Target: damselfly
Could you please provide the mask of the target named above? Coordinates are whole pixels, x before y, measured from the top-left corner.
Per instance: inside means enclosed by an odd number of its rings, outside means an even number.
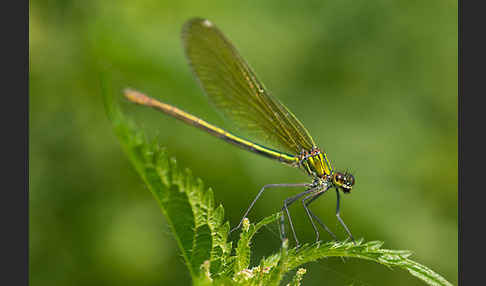
[[[354,238],[340,216],[340,192],[351,193],[355,180],[351,173],[334,171],[325,153],[318,148],[309,133],[299,120],[278,100],[270,95],[262,83],[257,79],[255,74],[233,45],[214,24],[207,20],[196,18],[188,21],[183,25],[182,36],[185,53],[194,74],[209,99],[227,117],[235,121],[241,127],[251,131],[259,138],[269,140],[287,151],[286,153],[244,139],[170,105],[130,89],[125,90],[125,96],[132,102],[157,109],[186,123],[192,125],[239,147],[294,167],[300,168],[312,178],[312,183],[288,184],[271,184],[263,186],[244,214],[239,224],[230,231],[239,229],[255,203],[266,189],[281,187],[304,187],[305,191],[284,200],[282,210],[286,215],[294,238],[298,247],[299,244],[288,208],[293,203],[300,200],[314,229],[318,241],[319,233],[315,221],[335,239],[337,238],[316,215],[309,209],[309,205],[331,188],[335,189],[337,196],[336,217],[353,242]],[[286,237],[284,220],[285,216],[282,212],[280,227],[281,239]]]

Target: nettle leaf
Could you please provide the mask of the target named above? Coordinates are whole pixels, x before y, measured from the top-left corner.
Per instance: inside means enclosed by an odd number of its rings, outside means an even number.
[[[250,247],[251,241],[255,234],[264,226],[273,222],[277,221],[280,217],[280,212],[271,216],[265,218],[256,224],[250,224],[247,218],[244,219],[240,236],[236,249],[234,272],[236,273],[241,271],[249,266],[251,254],[251,249]]]
[[[194,177],[189,170],[180,171],[174,159],[169,159],[166,151],[155,142],[149,142],[134,124],[125,118],[112,97],[112,91],[107,80],[103,80],[103,96],[106,112],[125,153],[144,182],[155,198],[165,216],[193,280],[194,285],[279,285],[288,272],[298,268],[289,285],[300,285],[306,270],[300,267],[304,264],[328,257],[342,257],[355,258],[373,261],[391,268],[401,268],[430,285],[451,285],[446,279],[424,266],[409,259],[411,251],[382,249],[383,242],[377,241],[364,242],[359,239],[356,244],[349,241],[305,244],[299,249],[288,249],[288,240],[283,241],[281,249],[274,254],[261,260],[259,265],[252,267],[250,265],[252,239],[263,226],[278,220],[280,213],[268,217],[255,224],[251,224],[247,219],[242,228],[239,239],[232,255],[232,243],[227,241],[230,228],[229,222],[224,222],[224,210],[222,205],[215,207],[213,191],[205,187],[201,180]]]
[[[356,258],[373,261],[391,268],[396,267],[404,269],[425,282],[430,285],[453,285],[441,276],[428,268],[420,264],[409,259],[411,252],[406,250],[396,250],[382,249],[383,242],[379,241],[372,241],[364,243],[362,239],[354,243],[349,241],[339,242],[330,242],[324,243],[318,242],[304,245],[298,249],[290,249],[285,259],[287,263],[285,271],[289,271],[298,267],[306,263],[316,261],[323,258],[332,257],[339,257]],[[278,254],[269,258],[265,261],[266,265],[276,265],[276,261],[282,260]]]
[[[166,151],[157,144],[149,141],[145,137],[133,123],[125,118],[117,105],[113,100],[110,88],[105,83],[103,94],[107,114],[112,123],[123,149],[140,176],[158,203],[162,212],[166,217],[170,228],[178,244],[185,262],[194,281],[202,278],[211,280],[211,272],[217,273],[230,255],[231,249],[231,244],[227,242],[229,223],[223,224],[224,211],[222,207],[214,208],[214,198],[212,190],[205,188],[200,179],[195,179],[188,170],[180,171],[174,159],[168,159]],[[209,273],[204,269],[203,265],[208,265]]]

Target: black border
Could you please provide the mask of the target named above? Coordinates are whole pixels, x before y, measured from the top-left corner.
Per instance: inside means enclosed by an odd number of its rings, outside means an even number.
[[[2,3],[0,20],[3,33],[1,48],[3,57],[2,66],[2,96],[0,118],[2,129],[2,155],[1,159],[4,167],[1,173],[2,198],[0,202],[0,212],[2,231],[0,236],[2,240],[2,275],[0,280],[2,285],[28,285],[29,255],[28,225],[29,205],[28,196],[29,180],[28,157],[29,107],[28,103],[29,89],[28,83],[29,77],[29,1],[7,1]]]
[[[459,233],[459,254],[458,271],[459,285],[484,285],[483,273],[486,271],[483,260],[485,253],[483,229],[485,224],[484,206],[486,202],[483,198],[485,193],[484,188],[484,147],[485,119],[480,117],[486,113],[486,105],[479,101],[485,96],[484,83],[486,79],[484,70],[486,66],[485,55],[486,48],[485,37],[484,9],[480,5],[482,1],[458,1],[458,57],[459,61],[458,70],[458,159],[459,164],[458,171]]]

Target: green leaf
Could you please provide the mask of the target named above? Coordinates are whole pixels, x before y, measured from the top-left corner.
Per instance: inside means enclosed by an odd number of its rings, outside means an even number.
[[[277,266],[272,269],[270,282],[271,280],[271,285],[278,285],[281,280],[282,280],[285,273],[287,272],[289,259],[288,252],[288,239],[284,239],[280,253],[280,258],[278,261]]]
[[[253,237],[263,226],[268,224],[274,222],[280,218],[280,212],[271,216],[265,218],[256,224],[250,224],[248,219],[246,217],[242,226],[242,231],[237,245],[236,252],[234,270],[235,273],[239,272],[248,267],[250,262],[251,250],[250,244]]]
[[[206,189],[200,179],[194,178],[189,170],[180,171],[174,159],[169,159],[165,150],[153,142],[149,142],[134,124],[125,118],[112,97],[112,90],[105,76],[102,81],[103,87],[103,98],[107,115],[112,123],[116,134],[125,153],[159,205],[162,212],[165,216],[193,280],[194,285],[279,285],[285,274],[306,263],[329,257],[347,257],[373,261],[391,268],[401,268],[430,285],[451,285],[446,279],[423,265],[409,259],[411,251],[382,249],[383,242],[377,241],[364,242],[359,239],[356,244],[349,241],[305,244],[299,249],[288,249],[288,240],[283,241],[281,250],[270,256],[262,259],[259,265],[250,268],[251,248],[251,241],[255,234],[265,225],[278,220],[280,213],[265,218],[256,224],[251,224],[246,219],[235,250],[235,254],[231,255],[232,243],[227,241],[230,227],[229,222],[224,222],[224,210],[222,204],[215,208],[214,197],[211,189]],[[300,268],[289,285],[300,285],[305,269]]]
[[[221,206],[214,210],[214,199],[212,191],[204,188],[201,180],[195,179],[188,170],[180,171],[174,159],[169,159],[165,150],[155,143],[149,142],[146,138],[133,123],[125,118],[113,98],[110,82],[105,76],[102,81],[103,95],[106,113],[112,124],[123,149],[138,173],[156,200],[166,218],[194,282],[199,281],[206,281],[212,274],[206,270],[218,271],[226,261],[230,254],[231,244],[227,240],[229,225],[223,223],[224,210]],[[207,269],[201,265],[209,265]]]
[[[396,267],[401,268],[406,270],[426,283],[430,285],[442,285],[446,286],[453,285],[444,278],[430,269],[420,264],[409,259],[411,252],[406,250],[396,250],[382,249],[383,242],[377,241],[371,241],[364,244],[362,239],[355,243],[347,241],[341,242],[330,242],[324,243],[318,242],[304,245],[298,249],[292,249],[288,251],[288,257],[285,257],[287,264],[285,271],[289,271],[309,262],[316,261],[323,258],[330,257],[341,257],[356,258],[373,261],[391,268]],[[268,265],[275,264],[275,260],[280,260],[283,258],[272,256],[264,262]]]

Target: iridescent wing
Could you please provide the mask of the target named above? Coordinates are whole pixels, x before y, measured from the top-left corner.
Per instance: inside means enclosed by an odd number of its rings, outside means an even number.
[[[227,117],[233,120],[239,127],[247,130],[264,140],[269,140],[279,146],[295,154],[301,153],[302,149],[310,150],[315,144],[309,133],[297,118],[281,103],[275,98],[269,94],[261,82],[257,79],[255,74],[231,43],[214,24],[207,20],[195,18],[185,23],[182,33],[182,37],[186,55],[193,71],[201,86],[213,104]]]

